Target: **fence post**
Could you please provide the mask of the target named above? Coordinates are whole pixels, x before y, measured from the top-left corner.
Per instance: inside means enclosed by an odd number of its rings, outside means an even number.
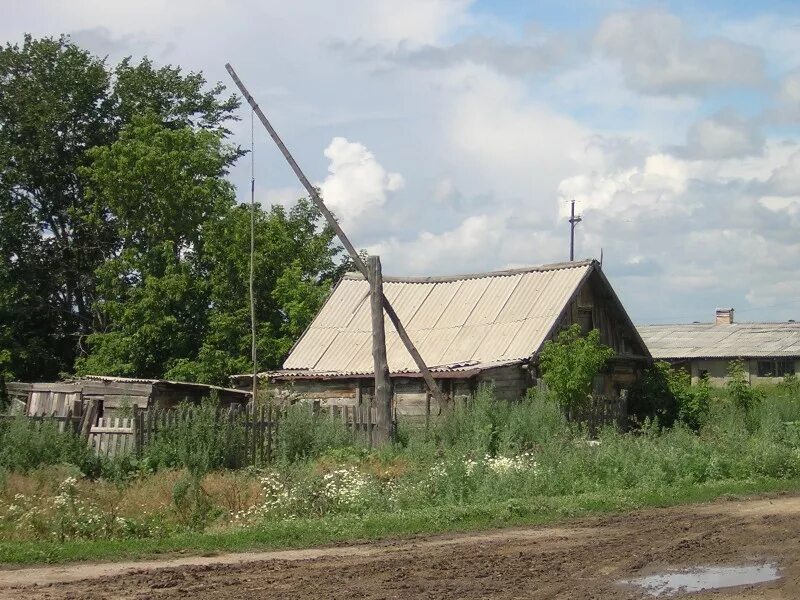
[[[134,404],[132,412],[132,417],[131,424],[133,431],[133,453],[138,459],[141,455],[142,447],[140,436],[141,436],[141,426],[140,422],[141,414],[141,410],[137,404]]]

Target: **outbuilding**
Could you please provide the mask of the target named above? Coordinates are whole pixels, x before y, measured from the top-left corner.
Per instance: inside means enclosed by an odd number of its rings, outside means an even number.
[[[29,416],[46,415],[66,416],[68,412],[75,416],[81,415],[86,402],[92,400],[97,404],[99,417],[119,417],[134,407],[142,408],[173,408],[182,402],[199,403],[203,398],[215,395],[222,405],[245,404],[250,400],[250,393],[245,390],[233,389],[197,383],[124,377],[90,375],[79,379],[50,383],[39,382],[35,383],[12,382],[7,384],[7,389],[12,402],[12,409]]]
[[[734,308],[721,308],[716,310],[714,322],[671,325],[657,325],[639,326],[638,329],[654,358],[668,362],[675,368],[682,368],[691,374],[692,382],[697,383],[702,377],[707,377],[712,385],[721,386],[727,381],[730,362],[740,360],[744,363],[746,375],[752,384],[780,382],[787,375],[794,375],[800,368],[800,324],[793,321],[773,323],[740,323],[734,322]]]

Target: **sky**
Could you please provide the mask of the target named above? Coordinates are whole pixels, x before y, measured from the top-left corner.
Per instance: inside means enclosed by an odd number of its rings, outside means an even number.
[[[203,73],[210,82],[220,81],[234,91],[223,65],[230,61],[357,246],[381,256],[384,274],[427,275],[491,270],[564,261],[569,257],[569,203],[573,198],[582,221],[576,228],[576,258],[597,258],[635,323],[674,323],[712,320],[715,307],[735,307],[737,321],[800,320],[800,3],[784,1],[749,3],[722,0],[694,2],[443,0],[242,1],[206,0],[71,1],[5,0],[0,41],[18,43],[26,31],[36,36],[67,34],[76,42],[113,63],[128,55]],[[254,155],[257,201],[290,206],[304,191],[263,130],[256,122]],[[240,202],[249,201],[250,160],[244,159],[230,171]],[[233,128],[233,142],[250,148],[250,110],[244,105]]]

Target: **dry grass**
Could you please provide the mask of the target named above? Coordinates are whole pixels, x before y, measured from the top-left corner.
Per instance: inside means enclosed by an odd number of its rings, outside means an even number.
[[[202,487],[211,500],[213,505],[226,511],[230,514],[245,510],[258,503],[262,493],[260,482],[254,477],[246,473],[238,472],[224,471],[211,473],[205,476],[202,483]]]

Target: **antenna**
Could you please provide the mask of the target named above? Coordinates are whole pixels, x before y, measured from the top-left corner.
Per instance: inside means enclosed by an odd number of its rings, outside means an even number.
[[[571,201],[571,215],[568,221],[570,224],[570,261],[574,261],[574,246],[575,228],[576,224],[582,221],[581,216],[575,217],[575,201],[574,197]]]

